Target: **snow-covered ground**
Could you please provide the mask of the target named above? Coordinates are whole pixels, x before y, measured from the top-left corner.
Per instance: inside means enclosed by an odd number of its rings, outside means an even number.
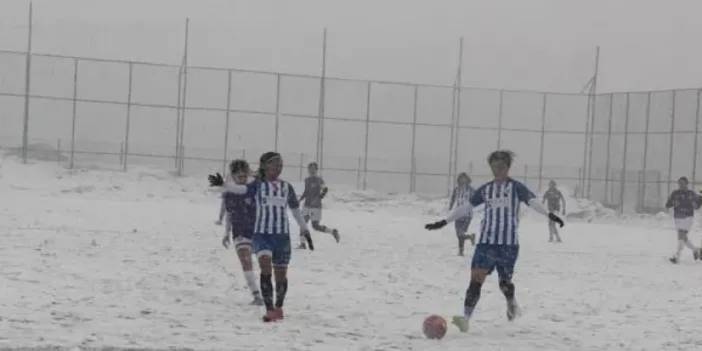
[[[214,225],[218,208],[217,196],[206,192],[205,178],[176,178],[164,171],[134,168],[128,172],[65,170],[53,163],[36,161],[24,166],[11,156],[0,159],[0,348],[34,347],[47,348],[190,348],[198,350],[686,350],[702,350],[702,265],[685,252],[682,263],[676,266],[666,261],[676,245],[671,222],[666,216],[617,218],[586,203],[571,203],[573,214],[562,234],[565,243],[549,245],[545,219],[527,210],[521,229],[522,246],[515,281],[524,316],[511,324],[505,317],[505,304],[494,275],[487,281],[469,334],[462,334],[452,327],[442,341],[425,340],[421,332],[422,319],[433,312],[448,317],[460,311],[468,278],[468,257],[456,257],[456,239],[450,228],[439,232],[425,232],[421,226],[441,214],[445,202],[408,195],[389,195],[332,188],[323,221],[341,229],[342,244],[323,234],[315,234],[317,251],[293,251],[285,321],[269,325],[261,323],[262,308],[249,306],[249,296],[235,254],[220,247],[221,228]],[[701,243],[698,227],[693,242]]]

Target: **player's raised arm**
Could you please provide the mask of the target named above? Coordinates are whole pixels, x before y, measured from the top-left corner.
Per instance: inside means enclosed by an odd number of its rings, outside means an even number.
[[[229,192],[242,195],[247,193],[249,191],[249,187],[247,185],[243,185],[237,184],[233,182],[225,182],[221,174],[217,173],[214,175],[209,175],[208,178],[210,185],[210,191]]]

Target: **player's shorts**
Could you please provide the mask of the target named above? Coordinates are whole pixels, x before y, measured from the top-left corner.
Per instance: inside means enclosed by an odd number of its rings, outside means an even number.
[[[234,246],[237,251],[243,249],[247,249],[251,250],[253,248],[252,239],[242,236],[236,236],[238,237],[234,237],[233,242]]]
[[[491,274],[493,270],[497,269],[498,275],[500,280],[511,280],[513,275],[519,251],[519,245],[513,245],[481,244],[477,244],[472,260],[471,268],[476,269],[484,269],[488,271],[488,274]]]
[[[456,220],[454,224],[455,224],[455,228],[457,236],[462,236],[466,234],[467,232],[472,219],[473,218],[469,216],[467,217],[463,217]]]
[[[303,217],[304,218],[308,218],[312,221],[321,222],[322,216],[322,209],[320,208],[303,208],[301,212]]]
[[[271,257],[273,266],[285,267],[289,264],[291,257],[291,244],[289,235],[281,234],[254,234],[253,239],[253,243],[254,251],[258,257],[265,256]]]
[[[676,229],[679,230],[684,231],[688,231],[690,230],[692,226],[694,221],[694,217],[686,217],[684,218],[675,218],[674,220]]]

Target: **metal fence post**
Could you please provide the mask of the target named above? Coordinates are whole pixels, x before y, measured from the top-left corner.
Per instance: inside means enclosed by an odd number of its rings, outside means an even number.
[[[278,153],[279,141],[279,136],[280,114],[280,105],[281,83],[281,76],[278,72],[276,75],[276,90],[275,113],[275,133],[274,150]]]
[[[188,53],[189,31],[189,18],[186,18],[185,39],[185,43],[183,61],[183,80],[182,103],[180,129],[180,157],[177,174],[182,177],[184,170],[185,153],[184,140],[185,119],[187,108],[187,101],[188,63]]]
[[[69,168],[73,169],[75,164],[74,162],[75,152],[75,139],[76,133],[77,111],[77,96],[78,74],[78,59],[74,59],[74,78],[73,87],[72,110],[72,129],[71,144],[70,157]]]
[[[410,185],[410,193],[416,192],[416,139],[417,117],[418,89],[418,85],[414,85],[413,104],[413,111],[412,134],[411,154]]]
[[[32,3],[30,1],[29,9],[27,51],[26,55],[25,78],[24,110],[23,130],[22,139],[22,157],[23,163],[27,163],[28,140],[29,126],[29,111],[31,76],[32,41],[32,33],[33,25],[32,21],[33,13]]]
[[[588,152],[590,147],[588,143],[590,130],[590,119],[592,106],[591,105],[591,98],[588,94],[586,108],[585,128],[584,132],[583,151],[583,158],[581,182],[580,197],[585,199],[586,195],[586,177],[588,165]]]
[[[322,53],[322,70],[320,80],[320,90],[319,97],[318,116],[317,145],[315,158],[319,166],[320,172],[323,171],[324,135],[324,126],[325,104],[325,86],[326,74],[327,32],[327,28],[324,28],[323,32]]]
[[[673,89],[672,102],[671,117],[670,130],[669,141],[670,139],[669,148],[669,158],[667,184],[667,193],[671,193],[672,173],[673,158],[674,140],[675,129],[676,107],[676,103],[677,91]]]
[[[545,129],[547,109],[547,97],[548,95],[544,93],[542,99],[542,121],[541,125],[540,146],[539,166],[538,181],[538,191],[541,191],[542,187],[543,177],[543,165],[544,155],[545,133]]]
[[[303,178],[304,160],[304,153],[300,153],[299,173],[299,180],[301,181],[305,178]]]
[[[365,133],[364,157],[363,174],[363,185],[362,190],[367,190],[368,160],[369,138],[369,130],[371,111],[371,81],[368,81],[367,86],[367,97],[366,104],[367,102],[366,110]]]
[[[133,72],[133,63],[129,61],[128,70],[128,93],[127,98],[125,135],[124,146],[123,169],[124,172],[126,172],[128,168],[129,143],[131,114],[132,96]]]
[[[646,201],[647,179],[647,165],[648,143],[650,123],[651,94],[651,92],[647,92],[647,98],[645,114],[646,119],[645,124],[644,141],[644,145],[642,165],[642,182],[643,186],[641,192],[641,199],[640,201],[641,205],[641,209],[646,209]]]
[[[696,177],[697,173],[696,171],[697,167],[698,149],[699,119],[700,121],[700,95],[702,90],[697,90],[696,95],[696,114],[694,136],[693,162],[692,179],[692,183],[693,189],[696,185]]]
[[[223,160],[223,173],[225,174],[227,173],[226,166],[228,159],[229,138],[230,120],[231,100],[232,78],[232,71],[230,68],[227,72],[227,93],[226,102],[225,125],[224,141]]]
[[[630,115],[630,95],[628,92],[626,95],[626,113],[625,117],[624,138],[622,169],[620,181],[620,214],[624,212],[625,187],[626,183],[627,162],[628,140],[628,131]]]
[[[175,138],[176,136],[175,144],[174,167],[178,169],[179,156],[180,150],[180,139],[181,121],[182,99],[182,76],[183,78],[182,66],[178,68],[177,98],[176,111],[176,129]]]
[[[614,95],[609,93],[609,101],[608,124],[607,138],[606,149],[606,155],[605,176],[604,197],[603,201],[608,204],[612,202],[610,200],[609,183],[610,175],[611,143],[612,131],[613,109],[613,105]]]

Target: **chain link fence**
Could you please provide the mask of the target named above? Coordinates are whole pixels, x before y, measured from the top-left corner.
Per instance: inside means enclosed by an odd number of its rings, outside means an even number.
[[[552,179],[578,196],[587,197],[613,208],[636,212],[658,210],[679,176],[686,176],[696,183],[700,90],[677,90],[654,92],[630,92],[594,95],[499,90],[334,78],[299,75],[208,67],[193,67],[130,61],[97,59],[33,53],[30,58],[29,93],[25,92],[27,53],[0,50],[0,146],[36,152],[44,150],[66,167],[97,167],[124,171],[135,164],[171,169],[178,174],[203,174],[215,170],[224,170],[229,159],[245,158],[255,164],[262,151],[279,150],[285,159],[284,177],[293,180],[303,179],[307,162],[318,161],[328,182],[391,192],[446,193],[458,172],[468,172],[477,184],[491,178],[485,159],[489,152],[499,148],[512,149],[518,156],[511,175],[542,191]],[[25,120],[27,124],[27,140],[22,140]]]

